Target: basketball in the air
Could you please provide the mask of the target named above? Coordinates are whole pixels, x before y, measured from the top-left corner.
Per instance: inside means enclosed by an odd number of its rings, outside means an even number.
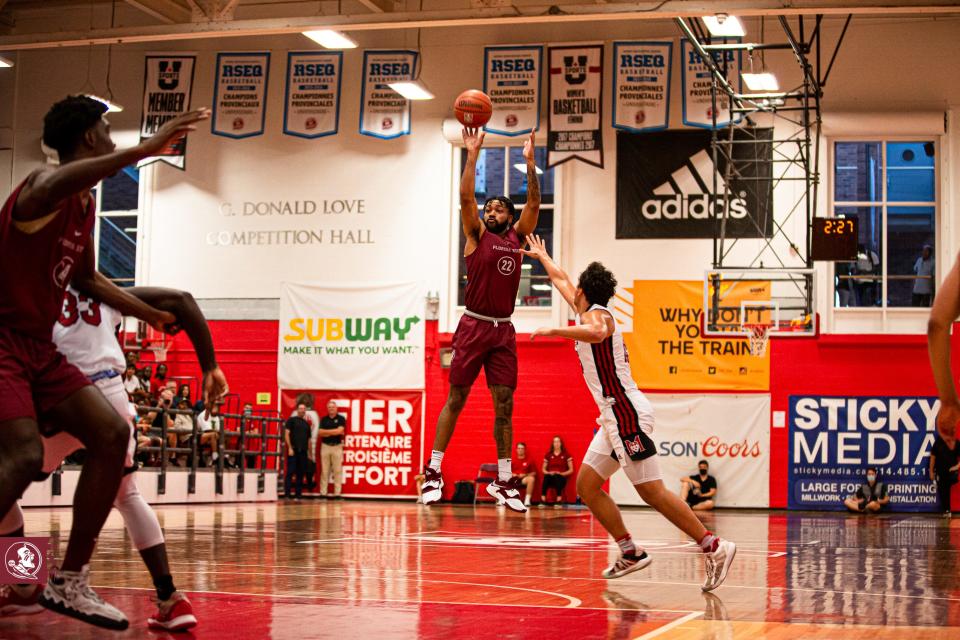
[[[454,104],[454,110],[457,120],[466,127],[475,128],[481,127],[489,121],[492,115],[492,103],[490,99],[484,92],[477,90],[466,90],[458,96]]]

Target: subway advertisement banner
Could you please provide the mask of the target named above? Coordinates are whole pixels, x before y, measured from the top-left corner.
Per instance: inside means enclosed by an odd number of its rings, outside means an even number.
[[[936,397],[789,396],[789,434],[788,507],[792,509],[819,510],[844,510],[843,501],[865,482],[865,469],[870,466],[878,468],[878,479],[886,483],[891,500],[889,507],[892,511],[923,512],[936,510],[936,491],[929,479],[929,454],[934,442],[936,416],[939,410],[939,401]]]
[[[327,403],[332,400],[338,407],[338,413],[346,418],[342,467],[343,480],[342,491],[344,496],[363,497],[417,497],[414,478],[423,466],[423,452],[422,448],[424,421],[422,391],[360,391],[301,389],[282,389],[281,394],[281,414],[285,419],[293,414],[298,399],[303,400],[305,393],[312,396],[314,409],[322,416],[326,414]]]
[[[630,355],[632,374],[641,389],[684,390],[769,391],[770,353],[758,358],[750,354],[748,341],[742,337],[723,339],[704,338],[701,334],[703,307],[703,281],[688,281],[635,280],[628,293],[632,295],[632,330],[623,334]],[[754,286],[742,287],[742,292],[728,297],[729,304],[738,308],[742,299],[769,300],[770,282],[756,282]]]

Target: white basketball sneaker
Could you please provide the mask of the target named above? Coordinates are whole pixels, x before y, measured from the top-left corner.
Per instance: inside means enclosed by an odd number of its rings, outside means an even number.
[[[421,488],[421,492],[422,504],[427,505],[433,504],[439,502],[442,497],[442,491],[444,484],[440,472],[430,467],[426,467],[424,471],[425,478]]]
[[[100,627],[118,630],[128,629],[129,624],[127,618],[120,610],[103,601],[89,585],[89,565],[84,565],[80,572],[66,571],[55,568],[51,569],[49,580],[39,600],[40,604],[48,609]]]
[[[514,511],[521,513],[527,512],[527,508],[520,497],[522,484],[519,477],[513,477],[509,480],[505,481],[496,480],[488,484],[486,489],[489,495],[493,497],[497,500],[498,505],[505,506]]]
[[[602,572],[602,577],[609,579],[615,579],[645,568],[652,563],[652,559],[644,550],[638,555],[625,555],[621,554],[615,563]]]
[[[706,577],[701,589],[705,592],[712,591],[721,585],[726,577],[730,566],[736,554],[736,545],[732,542],[721,539],[715,551],[704,554],[704,558],[706,567]]]

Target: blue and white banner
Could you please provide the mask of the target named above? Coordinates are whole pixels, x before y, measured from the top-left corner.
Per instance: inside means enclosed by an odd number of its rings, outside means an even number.
[[[365,51],[364,56],[360,122],[360,134],[385,139],[392,139],[411,133],[410,101],[402,97],[388,86],[389,83],[413,80],[418,53],[414,51],[402,50],[390,51]]]
[[[648,42],[614,42],[613,105],[612,127],[632,132],[661,130],[668,127],[672,52],[672,41],[652,41]]]
[[[929,454],[934,442],[935,422],[940,403],[936,397],[863,397],[789,396],[790,456],[788,474],[788,507],[792,509],[844,510],[843,501],[865,482],[865,469],[872,466],[878,469],[878,479],[887,484],[892,511],[935,511],[937,497],[934,486],[929,479]]]
[[[725,126],[731,122],[727,96],[722,90],[718,89],[715,106],[711,95],[712,73],[688,40],[684,38],[681,41],[681,69],[683,92],[683,125],[705,128],[713,128],[713,111],[716,107],[717,127]],[[740,73],[742,57],[742,52],[732,50],[712,51],[711,56],[719,69],[725,72],[725,76],[731,87],[741,91]],[[719,40],[717,44],[738,43],[740,38],[725,38]],[[739,122],[743,116],[739,113],[733,121]]]
[[[493,115],[484,129],[489,132],[509,136],[525,135],[539,128],[541,86],[542,46],[491,46],[484,49],[484,91],[490,97],[493,107]]]
[[[238,139],[263,135],[269,74],[270,52],[257,52],[255,53],[219,53],[217,57],[214,103],[211,127],[212,134]]]
[[[343,55],[342,51],[310,51],[306,52],[289,52],[287,62],[283,134],[310,139],[336,134],[338,130],[342,63]]]

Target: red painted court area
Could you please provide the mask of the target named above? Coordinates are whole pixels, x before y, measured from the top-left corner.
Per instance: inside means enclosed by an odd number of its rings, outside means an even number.
[[[647,570],[607,582],[599,575],[614,556],[616,549],[585,510],[534,510],[522,516],[491,507],[423,507],[400,503],[307,501],[289,505],[235,505],[157,508],[168,539],[176,584],[191,595],[200,624],[192,633],[195,638],[485,638],[793,638],[797,637],[948,638],[960,633],[960,523],[943,518],[882,516],[876,520],[840,514],[784,514],[721,512],[705,515],[707,526],[738,543],[738,555],[725,584],[713,594],[702,594],[703,563],[699,550],[650,509],[626,510],[626,523],[655,559]],[[0,620],[0,638],[121,638],[166,637],[146,630],[146,619],[152,612],[150,581],[119,520],[112,517],[102,535],[93,568],[93,585],[131,618],[129,631],[109,633],[50,613]],[[61,554],[70,522],[70,511],[30,509],[26,527],[32,535],[49,534]]]

